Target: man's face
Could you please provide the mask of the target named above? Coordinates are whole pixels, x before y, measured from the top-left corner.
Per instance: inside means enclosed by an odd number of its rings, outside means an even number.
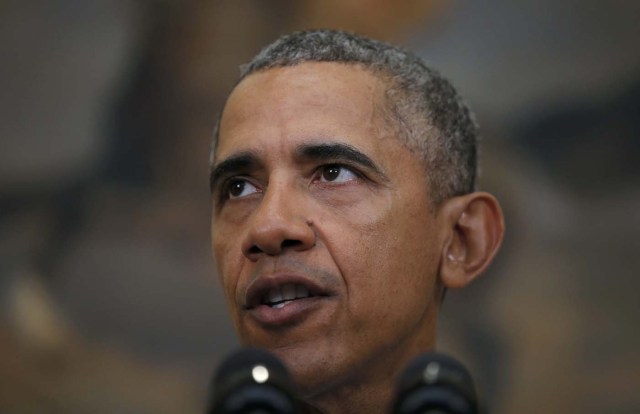
[[[412,357],[433,347],[436,310],[436,281],[444,229],[429,203],[428,185],[422,162],[397,139],[384,121],[384,83],[370,73],[354,66],[332,63],[307,63],[292,67],[278,68],[250,75],[237,86],[229,98],[221,122],[212,178],[213,200],[212,238],[214,255],[232,317],[242,343],[272,350],[285,361],[304,391],[310,396],[350,382],[361,383],[391,376]]]

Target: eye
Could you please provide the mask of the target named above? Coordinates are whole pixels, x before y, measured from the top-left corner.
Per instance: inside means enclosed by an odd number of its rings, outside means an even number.
[[[319,178],[321,182],[336,182],[340,183],[354,180],[358,179],[358,175],[350,169],[346,167],[341,165],[334,164],[325,166],[320,169],[320,176]]]
[[[229,183],[226,189],[226,194],[229,199],[241,198],[260,191],[259,189],[248,181],[244,179],[232,179]]]

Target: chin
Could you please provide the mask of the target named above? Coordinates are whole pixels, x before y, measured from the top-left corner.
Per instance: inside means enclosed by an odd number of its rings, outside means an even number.
[[[271,350],[277,357],[281,359],[288,369],[296,385],[299,396],[303,399],[309,399],[325,392],[336,384],[339,375],[336,375],[334,367],[337,362],[334,353],[324,353],[312,346],[311,349],[304,347],[284,347]]]

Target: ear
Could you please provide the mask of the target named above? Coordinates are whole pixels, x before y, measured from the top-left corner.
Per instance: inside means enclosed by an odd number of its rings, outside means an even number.
[[[476,192],[447,200],[441,207],[439,213],[445,225],[445,236],[443,245],[440,269],[440,280],[445,288],[459,288],[467,285],[486,269],[499,249],[504,233],[504,219],[501,207],[495,197],[485,192]]]

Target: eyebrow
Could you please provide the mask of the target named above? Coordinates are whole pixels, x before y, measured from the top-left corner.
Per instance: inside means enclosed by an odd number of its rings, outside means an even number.
[[[299,158],[314,161],[334,162],[344,160],[361,165],[384,177],[386,176],[379,167],[374,163],[372,159],[354,147],[350,145],[342,143],[324,143],[320,144],[303,144],[297,147],[294,154]],[[252,152],[242,152],[231,156],[213,167],[210,174],[209,184],[212,193],[224,177],[235,175],[258,168],[262,164],[257,155]]]
[[[261,163],[256,155],[250,152],[241,152],[226,159],[213,167],[210,174],[209,182],[212,193],[220,181],[226,176],[234,175],[257,168]]]
[[[301,145],[296,148],[296,154],[298,157],[315,161],[325,161],[332,160],[336,161],[343,160],[350,161],[368,168],[379,174],[384,175],[380,168],[374,163],[372,159],[354,147],[343,143],[325,143],[321,144],[305,144]]]

